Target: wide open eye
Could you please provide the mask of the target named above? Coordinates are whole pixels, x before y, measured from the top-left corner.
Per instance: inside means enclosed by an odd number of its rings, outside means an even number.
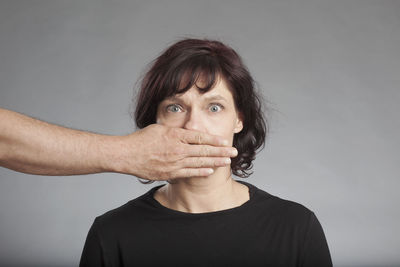
[[[214,113],[221,111],[223,108],[224,107],[220,104],[215,103],[211,104],[209,110]]]
[[[166,108],[167,111],[169,112],[176,113],[181,111],[181,107],[179,105],[175,104],[170,104],[172,105],[168,105]]]

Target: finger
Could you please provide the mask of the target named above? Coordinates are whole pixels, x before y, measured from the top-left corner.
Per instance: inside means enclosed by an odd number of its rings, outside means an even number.
[[[226,139],[220,136],[208,134],[203,132],[196,131],[183,129],[179,129],[181,130],[181,141],[185,143],[192,144],[197,144],[201,145],[203,144],[215,146],[228,146],[230,142]]]
[[[210,175],[215,171],[211,168],[184,168],[171,173],[172,179],[182,178],[197,177],[205,177]]]
[[[237,156],[238,153],[235,147],[217,147],[205,145],[186,145],[185,150],[186,151],[188,156],[191,157],[233,157]]]
[[[225,166],[230,164],[231,162],[230,158],[210,157],[190,157],[182,160],[181,163],[183,168],[205,168],[210,167],[208,168],[216,167],[220,167]]]

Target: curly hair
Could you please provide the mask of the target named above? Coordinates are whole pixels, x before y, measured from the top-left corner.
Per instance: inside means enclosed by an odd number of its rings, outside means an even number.
[[[134,112],[134,117],[137,127],[141,129],[156,122],[157,106],[166,98],[178,94],[184,93],[195,85],[201,93],[207,92],[214,87],[216,80],[220,76],[225,80],[233,96],[235,107],[243,114],[243,130],[234,135],[233,145],[238,151],[238,155],[231,159],[231,169],[233,174],[242,178],[246,178],[252,174],[252,162],[255,158],[256,152],[259,148],[263,149],[268,128],[262,107],[262,96],[256,92],[255,83],[248,70],[241,58],[231,47],[217,40],[185,38],[170,46],[149,64],[149,68],[142,77],[136,101],[136,108]],[[195,84],[200,77],[205,77],[205,87],[199,87]],[[155,181],[142,182],[141,183],[148,184]],[[182,89],[181,83],[185,84]]]

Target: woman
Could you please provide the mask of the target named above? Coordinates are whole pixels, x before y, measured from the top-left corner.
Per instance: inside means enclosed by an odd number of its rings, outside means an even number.
[[[167,184],[154,187],[145,194],[116,209],[96,218],[88,234],[81,260],[81,266],[331,266],[332,262],[323,230],[314,213],[300,204],[275,197],[247,182],[234,180],[231,174],[244,178],[249,176],[256,150],[263,146],[267,129],[263,115],[259,98],[254,90],[254,82],[239,56],[232,48],[218,41],[193,39],[184,39],[172,45],[155,60],[143,78],[136,108],[135,119],[139,129],[154,123],[200,131],[222,136],[231,141],[238,151],[238,156],[233,158],[230,166],[215,167],[213,173],[206,177],[196,177],[170,180]]]

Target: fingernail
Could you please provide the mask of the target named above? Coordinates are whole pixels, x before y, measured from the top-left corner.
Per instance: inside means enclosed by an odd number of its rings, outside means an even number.
[[[234,157],[235,156],[238,154],[238,151],[235,149],[233,149],[231,153]]]
[[[224,163],[227,164],[231,163],[231,162],[230,158],[226,158],[225,160],[224,158]]]
[[[227,141],[229,140],[222,140],[221,143],[221,145],[226,146],[227,146],[229,142]]]
[[[211,174],[215,171],[212,169],[208,169],[207,172],[209,174]]]

